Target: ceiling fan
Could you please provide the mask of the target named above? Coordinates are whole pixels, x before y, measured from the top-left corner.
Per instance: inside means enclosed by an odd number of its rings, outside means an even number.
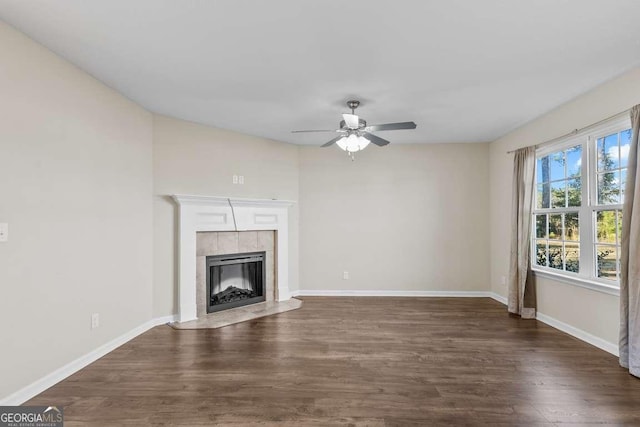
[[[335,130],[302,130],[292,131],[292,133],[317,132],[338,132],[339,135],[321,146],[328,147],[335,143],[353,159],[355,152],[362,150],[371,142],[379,146],[389,145],[390,141],[379,137],[370,132],[409,129],[414,129],[418,126],[413,122],[404,122],[373,125],[368,126],[365,120],[354,114],[355,110],[361,103],[356,100],[349,100],[346,105],[351,109],[351,114],[343,114],[343,119],[339,124],[339,128]]]

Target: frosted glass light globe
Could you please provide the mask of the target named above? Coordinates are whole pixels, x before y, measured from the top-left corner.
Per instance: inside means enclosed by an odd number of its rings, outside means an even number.
[[[361,136],[357,136],[356,134],[351,134],[347,137],[345,137],[337,141],[337,145],[343,150],[351,153],[356,152],[362,150],[367,147],[370,142],[369,140]]]

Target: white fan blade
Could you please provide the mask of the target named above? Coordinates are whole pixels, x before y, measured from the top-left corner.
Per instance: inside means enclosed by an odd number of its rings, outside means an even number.
[[[343,114],[343,118],[347,127],[350,129],[358,129],[359,127],[359,118],[357,115],[351,114]]]

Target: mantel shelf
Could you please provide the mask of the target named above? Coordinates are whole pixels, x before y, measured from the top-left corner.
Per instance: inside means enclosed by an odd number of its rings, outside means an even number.
[[[245,198],[225,197],[215,196],[187,195],[176,194],[171,196],[178,205],[192,204],[200,205],[223,206],[228,206],[230,203],[235,206],[276,207],[288,207],[293,206],[296,202],[287,200],[269,199],[257,199]]]

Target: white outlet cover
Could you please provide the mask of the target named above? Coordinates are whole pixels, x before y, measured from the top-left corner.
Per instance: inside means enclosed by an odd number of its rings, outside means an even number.
[[[343,271],[343,278],[344,280],[348,280],[349,278],[349,272],[345,271],[344,273]]]
[[[238,175],[233,175],[232,180],[233,184],[238,184]]]
[[[91,317],[91,328],[94,329],[99,327],[99,315],[98,313],[94,313]]]
[[[241,175],[239,177],[239,184],[244,184],[244,177],[245,176]]]

